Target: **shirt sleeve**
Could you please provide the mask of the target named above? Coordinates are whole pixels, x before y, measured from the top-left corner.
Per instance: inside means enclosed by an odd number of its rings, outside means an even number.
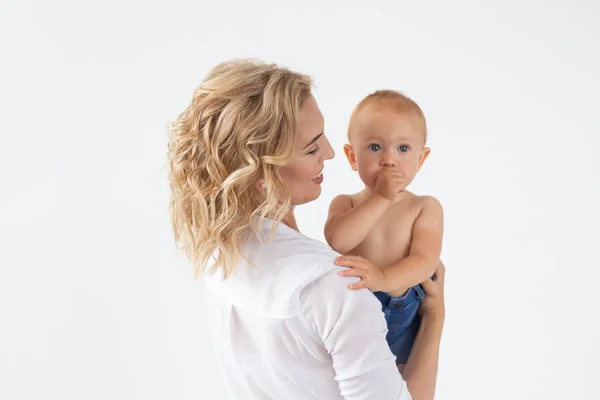
[[[391,352],[385,339],[387,328],[380,303],[368,289],[354,291],[349,289],[348,285],[357,281],[356,277],[340,277],[339,272],[344,268],[335,268],[314,281],[301,292],[300,299],[301,310],[308,323],[322,340],[325,348],[331,357],[342,397],[347,400],[369,399],[390,400],[412,400],[406,385],[395,364],[395,358]]]

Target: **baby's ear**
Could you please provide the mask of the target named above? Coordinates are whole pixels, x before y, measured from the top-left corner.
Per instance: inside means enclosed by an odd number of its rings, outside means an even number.
[[[420,171],[421,168],[423,164],[429,155],[431,151],[432,150],[428,147],[424,147],[421,151],[421,153],[419,157],[417,172]]]
[[[351,166],[351,168],[355,171],[357,170],[356,163],[355,153],[354,152],[351,144],[345,144],[344,147],[344,152]]]

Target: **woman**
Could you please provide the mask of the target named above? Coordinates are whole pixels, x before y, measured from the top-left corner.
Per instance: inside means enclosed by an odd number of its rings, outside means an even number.
[[[324,119],[311,92],[311,78],[282,68],[253,61],[231,61],[215,67],[194,94],[192,103],[173,123],[169,146],[170,182],[172,193],[171,210],[176,238],[196,268],[205,278],[208,300],[208,320],[218,360],[235,399],[411,399],[432,399],[435,389],[440,338],[444,319],[443,291],[444,269],[440,264],[436,281],[423,282],[427,296],[421,307],[422,324],[403,377],[399,374],[385,340],[386,328],[379,302],[368,290],[350,291],[347,286],[357,279],[338,276],[341,269],[334,264],[336,253],[323,243],[311,239],[299,233],[293,207],[315,200],[320,195],[324,162],[335,155],[324,133]]]

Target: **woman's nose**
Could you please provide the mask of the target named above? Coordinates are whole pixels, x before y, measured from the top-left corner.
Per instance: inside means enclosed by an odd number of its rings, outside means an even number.
[[[326,143],[326,150],[324,153],[325,156],[324,159],[327,160],[331,159],[335,156],[335,152],[332,147],[328,139],[326,138],[325,137]]]

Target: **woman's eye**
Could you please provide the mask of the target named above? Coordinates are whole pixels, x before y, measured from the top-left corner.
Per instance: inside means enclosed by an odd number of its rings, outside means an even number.
[[[319,152],[320,150],[320,146],[316,145],[318,146],[313,150],[307,153],[313,155]]]
[[[407,152],[409,149],[409,147],[405,145],[401,145],[399,148],[400,152]]]
[[[380,151],[381,149],[381,147],[377,144],[371,144],[369,147],[370,150],[376,152]]]

